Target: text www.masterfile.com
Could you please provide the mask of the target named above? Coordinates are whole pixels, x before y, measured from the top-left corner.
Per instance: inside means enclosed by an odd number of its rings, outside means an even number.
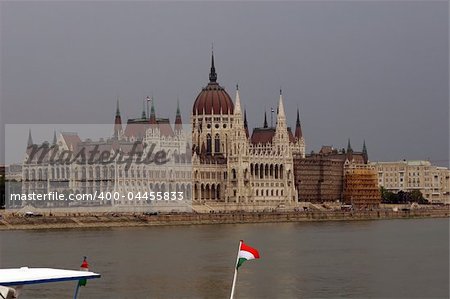
[[[152,191],[148,192],[126,192],[124,193],[115,191],[113,192],[96,191],[92,193],[63,193],[55,191],[45,193],[11,193],[9,199],[11,201],[97,201],[95,200],[104,201],[121,201],[125,200],[132,201],[172,201],[185,199],[185,192],[180,191],[164,192],[160,191],[156,192]]]

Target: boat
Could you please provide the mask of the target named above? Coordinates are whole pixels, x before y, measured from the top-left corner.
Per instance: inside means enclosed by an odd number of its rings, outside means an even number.
[[[12,299],[19,298],[21,292],[25,286],[33,284],[41,284],[54,282],[71,281],[77,281],[74,297],[72,298],[77,299],[78,291],[80,285],[80,281],[91,279],[100,278],[102,275],[88,271],[84,271],[60,269],[48,268],[36,268],[23,267],[19,268],[0,269],[0,299]]]

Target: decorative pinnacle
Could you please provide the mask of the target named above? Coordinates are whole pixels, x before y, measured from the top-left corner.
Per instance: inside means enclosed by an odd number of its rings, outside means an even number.
[[[267,114],[265,110],[264,117],[264,123],[263,127],[266,128],[268,127],[267,118]]]
[[[31,129],[29,129],[29,132],[27,144],[28,147],[33,145],[33,142],[31,133]]]
[[[146,117],[146,99],[143,99],[143,103],[142,118],[145,119],[146,119],[147,115]]]
[[[353,151],[351,146],[350,139],[351,138],[348,139],[347,152],[352,151]]]
[[[120,116],[119,100],[119,97],[117,97],[116,110],[116,116]]]
[[[176,114],[177,116],[181,114],[180,112],[180,108],[179,99],[177,96],[177,107]]]
[[[53,144],[54,146],[57,142],[56,130],[54,130],[53,141],[52,145]]]
[[[244,109],[244,127],[247,127],[248,126],[247,122],[247,118],[246,109]]]

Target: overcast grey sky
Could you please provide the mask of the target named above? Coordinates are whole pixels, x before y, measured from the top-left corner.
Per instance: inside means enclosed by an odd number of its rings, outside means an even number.
[[[449,129],[449,10],[447,1],[407,1],[263,2],[174,2],[168,3],[115,1],[79,2],[2,2],[1,7],[1,125],[9,123],[113,123],[117,95],[121,100],[122,119],[140,116],[143,96],[153,94],[158,116],[174,117],[177,96],[180,100],[184,121],[188,123],[194,98],[208,80],[211,45],[213,41],[219,81],[234,99],[235,83],[239,83],[242,103],[247,110],[251,128],[262,124],[264,111],[276,106],[280,85],[283,90],[289,125],[294,126],[296,108],[299,108],[308,152],[319,149],[324,144],[342,148],[350,137],[354,150],[360,150],[365,138],[371,160],[428,159],[442,165],[448,165]]]

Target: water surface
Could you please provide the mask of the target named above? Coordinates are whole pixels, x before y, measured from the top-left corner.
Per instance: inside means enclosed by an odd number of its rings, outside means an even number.
[[[89,281],[86,287],[81,289],[79,298],[228,298],[239,239],[259,249],[262,259],[245,263],[239,273],[236,298],[434,298],[449,298],[449,219],[415,219],[411,220],[258,224],[184,226],[71,230],[22,231],[0,231],[0,267],[54,267],[78,269],[84,255],[88,256],[91,270],[102,274],[102,278]],[[75,285],[74,281],[26,287],[22,298],[71,298]]]

